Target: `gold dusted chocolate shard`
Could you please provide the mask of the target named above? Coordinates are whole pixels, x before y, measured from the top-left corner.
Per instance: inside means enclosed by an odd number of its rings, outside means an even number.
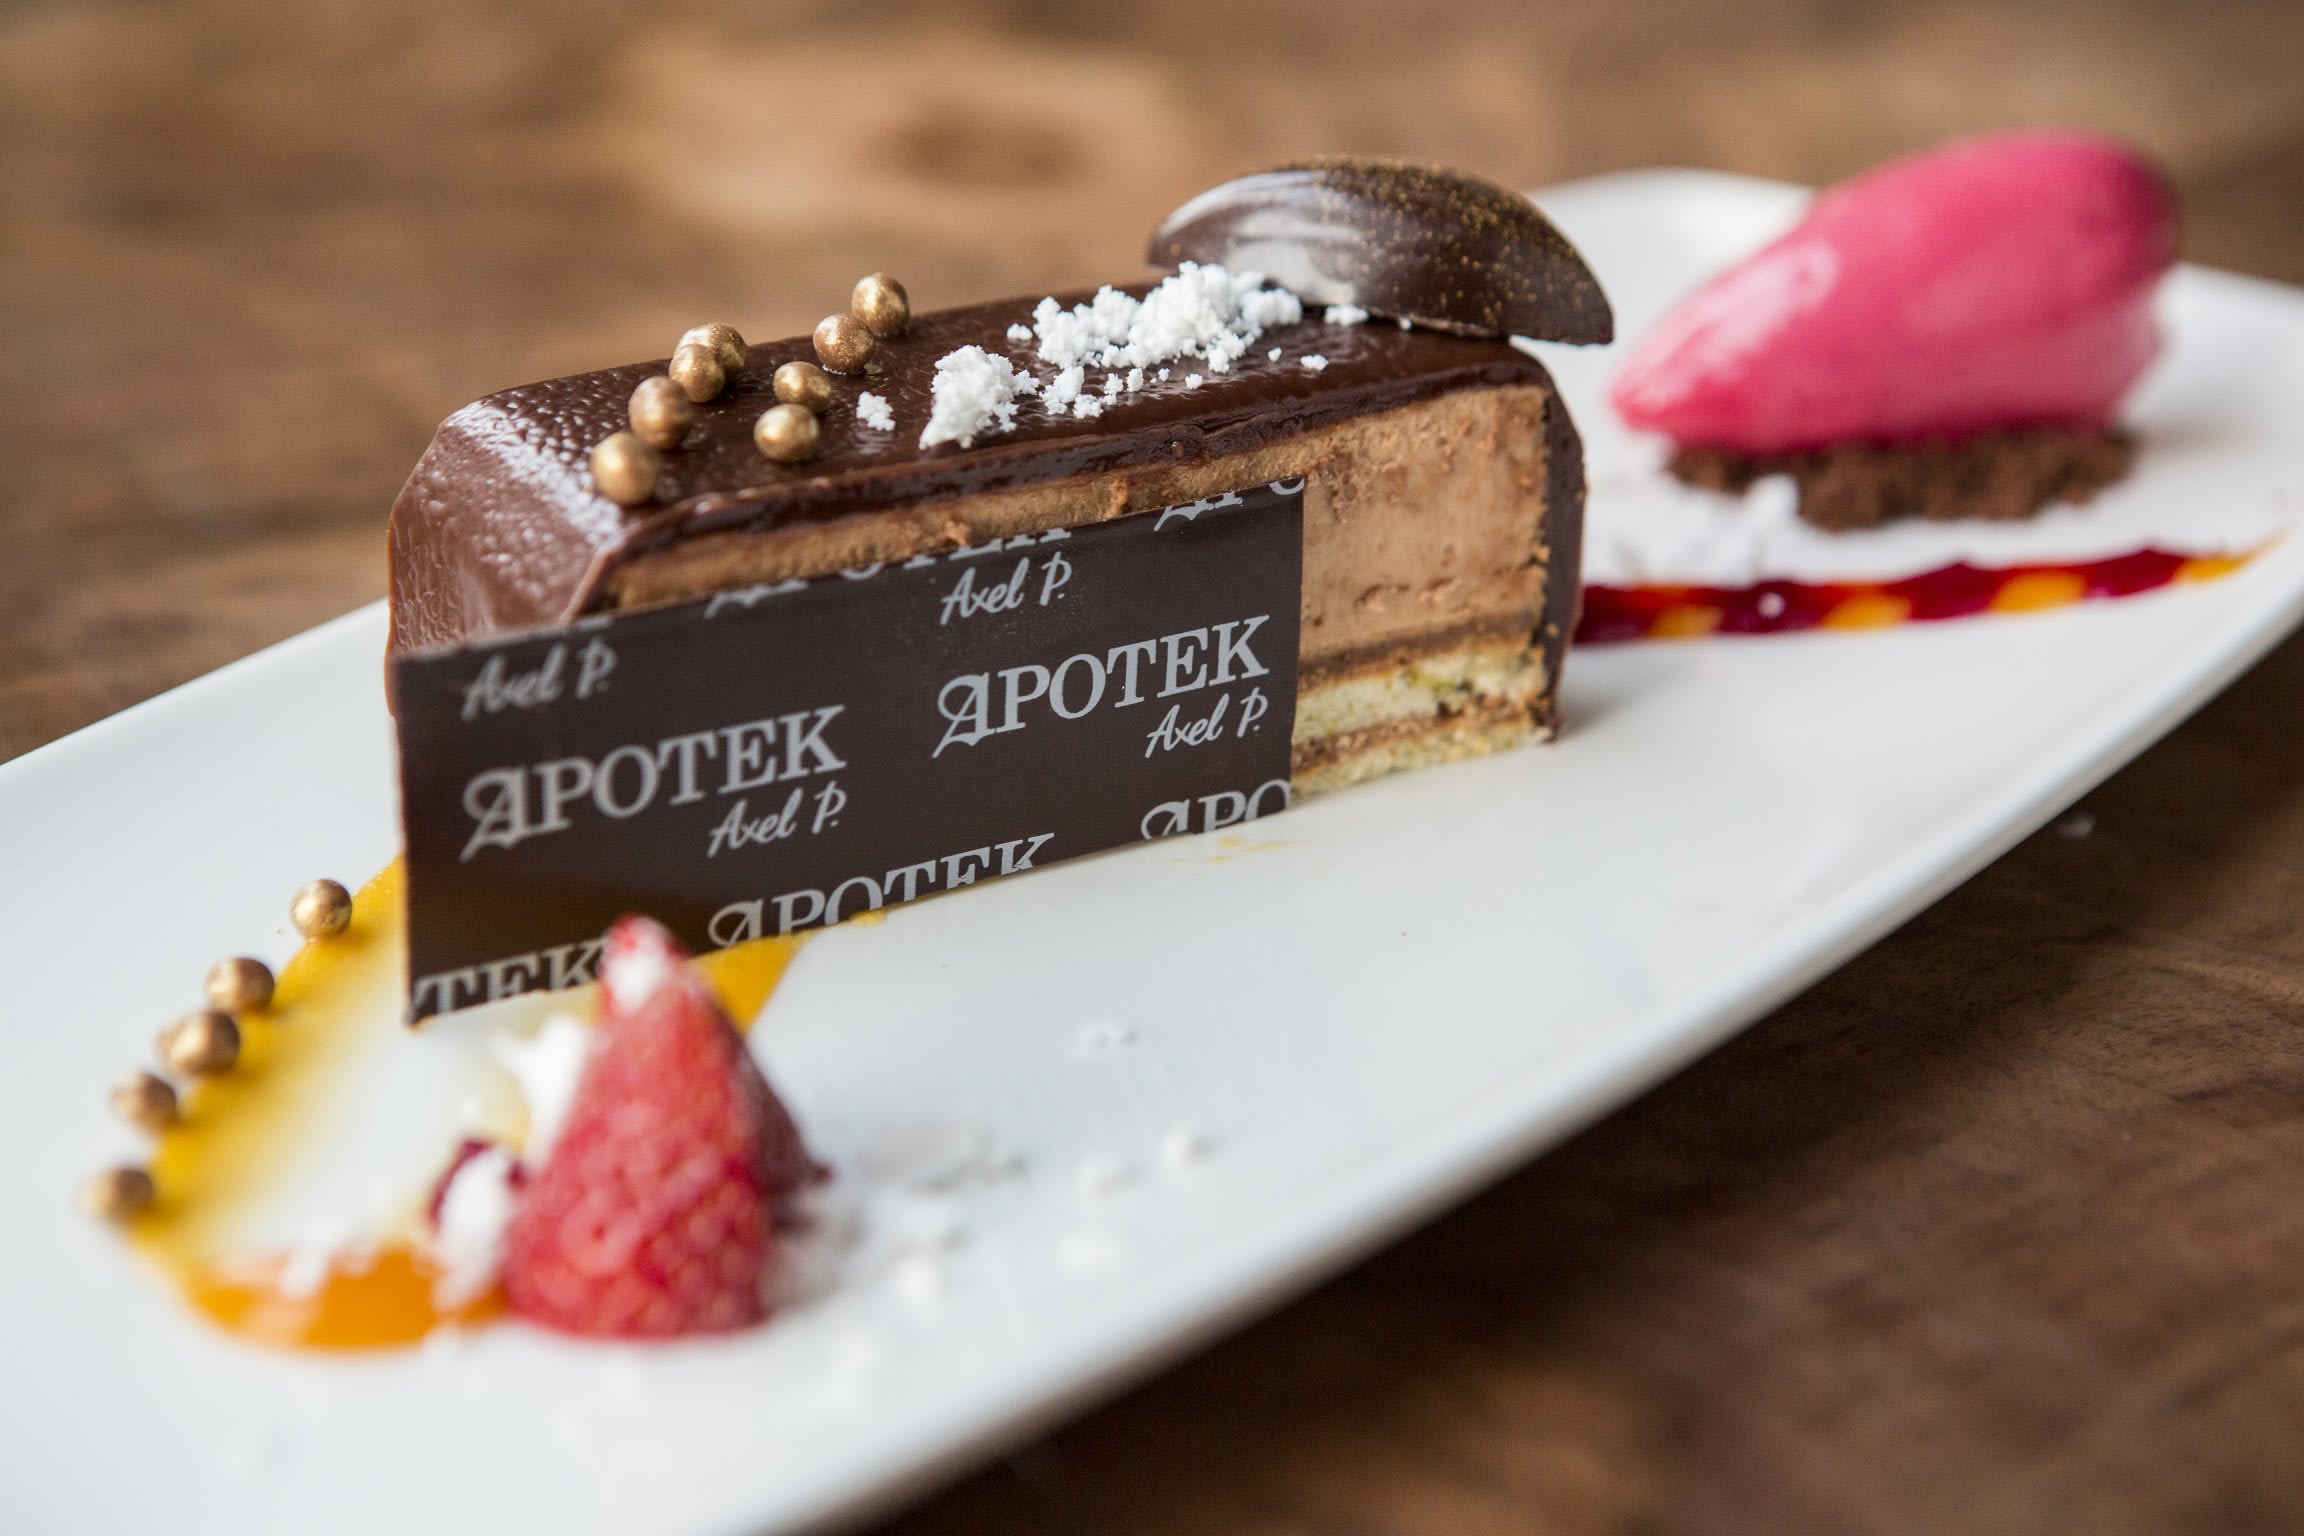
[[[1171,213],[1153,233],[1146,257],[1155,268],[1173,268],[1187,260],[1259,272],[1311,303],[1354,306],[1374,314],[1461,335],[1597,344],[1613,339],[1612,313],[1606,295],[1574,246],[1527,198],[1485,180],[1446,168],[1382,157],[1333,157],[1305,161],[1237,179],[1202,192]]]

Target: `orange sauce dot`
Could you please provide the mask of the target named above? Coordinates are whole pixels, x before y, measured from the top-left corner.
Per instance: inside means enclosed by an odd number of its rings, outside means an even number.
[[[194,1308],[231,1333],[251,1341],[280,1347],[321,1350],[351,1350],[397,1347],[415,1343],[443,1324],[476,1325],[499,1315],[505,1307],[501,1292],[494,1289],[459,1306],[442,1308],[434,1295],[439,1271],[428,1257],[402,1243],[357,1258],[338,1259],[312,1289],[292,1294],[280,1284],[286,1261],[275,1257],[196,1270],[182,1276],[184,1296]]]
[[[1908,599],[1884,592],[1861,592],[1848,597],[1835,604],[1820,621],[1822,627],[1837,629],[1863,629],[1888,627],[1904,623],[1909,618],[1912,605]]]
[[[1992,611],[2004,613],[2040,611],[2078,602],[2085,595],[2086,586],[2082,576],[2068,571],[2032,571],[2015,575],[2006,581],[1994,595],[1989,605]]]
[[[1723,617],[1721,609],[1714,605],[1695,603],[1676,603],[1658,612],[1651,624],[1650,633],[1655,639],[1697,638],[1711,634],[1717,629]]]
[[[2206,556],[2189,558],[2180,565],[2172,578],[2177,583],[2203,582],[2218,579],[2242,567],[2253,557],[2251,553],[2229,556]]]

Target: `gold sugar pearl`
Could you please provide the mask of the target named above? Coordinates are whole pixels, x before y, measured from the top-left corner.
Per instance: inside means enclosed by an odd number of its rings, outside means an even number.
[[[352,896],[342,884],[330,879],[317,879],[299,888],[292,899],[290,913],[293,924],[301,935],[309,940],[332,937],[343,933],[349,925],[353,914]]]
[[[125,1223],[149,1210],[155,1198],[155,1189],[150,1174],[141,1167],[123,1166],[105,1170],[83,1186],[80,1197],[81,1208],[89,1215],[108,1222]]]
[[[139,1071],[118,1083],[111,1092],[110,1103],[115,1113],[128,1124],[149,1133],[158,1134],[175,1124],[179,1115],[178,1097],[172,1085],[152,1073]]]
[[[734,327],[723,322],[711,322],[685,331],[680,338],[679,345],[699,344],[712,352],[726,375],[733,376],[745,367],[749,359],[749,348],[744,338]]]
[[[802,360],[796,360],[780,365],[773,377],[773,391],[779,401],[801,407],[815,414],[822,414],[832,401],[833,389],[830,377],[818,365]]]
[[[862,372],[875,350],[875,340],[872,332],[862,321],[851,315],[841,314],[826,317],[815,329],[813,339],[817,356],[823,367],[834,373],[851,374]]]
[[[659,450],[677,449],[695,422],[696,410],[682,387],[668,376],[658,375],[643,380],[635,389],[629,402],[628,413],[633,432],[646,443]]]
[[[629,431],[614,433],[592,449],[591,468],[596,487],[611,500],[627,507],[639,506],[654,499],[663,461],[660,451]]]
[[[876,336],[886,338],[900,335],[908,324],[910,314],[908,296],[902,284],[886,273],[873,273],[859,280],[853,289],[850,312]]]
[[[220,962],[209,971],[205,983],[205,993],[212,1008],[237,1015],[264,1009],[272,999],[275,982],[272,970],[261,961],[247,957],[234,957]]]
[[[230,1014],[212,1009],[187,1014],[167,1026],[159,1035],[158,1050],[161,1061],[171,1071],[186,1077],[214,1075],[230,1070],[238,1060],[241,1042],[239,1028]]]
[[[772,407],[759,418],[754,430],[754,440],[761,453],[771,460],[781,463],[794,463],[813,457],[819,445],[821,430],[817,417],[802,405],[783,403]]]
[[[675,351],[668,367],[668,374],[693,403],[704,403],[718,396],[726,387],[727,371],[712,349],[699,342],[684,342]]]

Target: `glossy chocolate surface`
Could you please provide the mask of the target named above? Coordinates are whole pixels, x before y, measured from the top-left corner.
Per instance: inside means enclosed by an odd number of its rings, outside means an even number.
[[[1525,197],[1464,173],[1403,161],[1364,157],[1313,160],[1238,179],[1201,193],[1171,214],[1151,236],[1146,259],[1169,269],[1187,260],[1261,272],[1312,304],[1347,304],[1435,329],[1496,338],[1516,335],[1572,343],[1605,343],[1613,338],[1612,310],[1594,275],[1570,242]]]
[[[973,447],[919,448],[937,358],[971,343],[1024,363],[1032,346],[1006,340],[1009,325],[1028,321],[1032,300],[1014,299],[916,316],[906,334],[883,344],[865,376],[837,377],[819,458],[791,467],[768,462],[751,442],[752,424],[774,400],[770,379],[781,363],[813,355],[806,336],[757,346],[724,395],[702,406],[686,443],[669,453],[657,503],[624,511],[593,489],[586,461],[591,445],[623,426],[631,389],[665,364],[638,364],[511,389],[466,406],[443,424],[394,507],[391,542],[395,648],[565,621],[599,606],[603,583],[621,561],[707,532],[765,532],[1157,462],[1169,463],[1228,454],[1341,420],[1466,388],[1550,382],[1541,365],[1504,344],[1377,322],[1345,327],[1317,319],[1267,332],[1229,374],[1209,374],[1199,389],[1185,387],[1196,361],[1171,363],[1169,379],[1112,403],[1094,420],[1054,415],[1030,397],[1020,402],[1017,429],[979,437]],[[866,389],[890,402],[895,430],[871,432],[856,421],[853,402]]]

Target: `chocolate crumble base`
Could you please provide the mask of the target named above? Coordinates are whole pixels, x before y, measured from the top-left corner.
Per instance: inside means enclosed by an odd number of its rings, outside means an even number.
[[[1798,516],[1815,527],[1835,532],[1876,527],[1901,518],[2011,520],[2031,517],[2054,501],[2080,505],[2131,472],[2138,444],[2133,433],[2119,428],[2089,431],[2057,427],[2034,427],[1982,434],[1955,442],[1903,445],[1848,443],[1805,452],[1759,455],[1701,446],[1679,448],[1668,468],[1682,482],[1704,489],[1742,495],[1762,475],[1789,473],[1798,487]]]

